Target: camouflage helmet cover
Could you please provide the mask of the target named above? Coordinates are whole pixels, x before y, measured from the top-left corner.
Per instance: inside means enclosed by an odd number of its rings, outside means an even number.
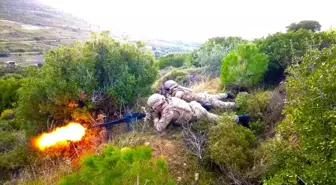
[[[158,106],[162,104],[164,102],[165,98],[164,96],[157,93],[154,94],[149,97],[147,102],[148,106],[152,107],[154,109]]]
[[[178,83],[173,80],[169,80],[165,82],[164,85],[165,90],[169,90],[179,85],[178,84]]]

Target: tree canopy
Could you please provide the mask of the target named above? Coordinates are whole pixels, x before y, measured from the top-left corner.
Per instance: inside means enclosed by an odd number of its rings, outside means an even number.
[[[312,31],[313,32],[317,32],[321,30],[321,25],[318,21],[310,20],[304,20],[297,23],[292,23],[288,26],[286,27],[288,32],[291,31],[298,31],[299,29],[303,29]]]

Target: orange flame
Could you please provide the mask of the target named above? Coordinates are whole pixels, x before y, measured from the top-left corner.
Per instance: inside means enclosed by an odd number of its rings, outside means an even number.
[[[81,125],[77,123],[69,123],[69,124],[63,127],[55,128],[57,129],[49,133],[44,133],[37,138],[35,143],[38,148],[38,149],[43,150],[49,147],[56,146],[65,146],[68,144],[68,140],[73,141],[80,141],[85,134],[86,129]]]

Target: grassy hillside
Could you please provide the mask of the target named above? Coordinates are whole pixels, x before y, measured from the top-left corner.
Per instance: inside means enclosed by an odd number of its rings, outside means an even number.
[[[43,61],[42,53],[59,45],[67,43],[72,43],[73,40],[86,40],[90,38],[91,31],[98,31],[98,28],[78,18],[64,13],[50,7],[46,6],[35,0],[3,0],[0,4],[0,50],[7,54],[0,58],[0,63],[3,63],[7,61],[17,61],[20,65],[26,64],[39,63]]]
[[[90,38],[91,32],[101,31],[98,26],[93,25],[81,19],[60,11],[60,10],[49,7],[36,0],[2,0],[0,3],[0,54],[5,53],[0,56],[0,65],[8,61],[16,61],[19,65],[24,66],[31,64],[43,62],[42,53],[48,50],[63,44],[71,43],[75,40],[86,40]],[[187,42],[158,40],[154,39],[144,41],[150,51],[151,49],[157,58],[170,53],[189,52],[199,47],[200,44]],[[118,40],[122,38],[122,36],[112,32],[113,37]]]

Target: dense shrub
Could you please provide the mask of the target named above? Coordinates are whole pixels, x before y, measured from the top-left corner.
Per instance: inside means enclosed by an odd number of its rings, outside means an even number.
[[[175,69],[170,72],[169,72],[163,76],[153,84],[152,89],[153,92],[159,92],[163,91],[162,87],[165,81],[166,82],[168,80],[173,80],[180,84],[181,85],[187,85],[188,80],[187,77],[188,73],[182,70],[176,69]]]
[[[335,84],[333,83],[336,79],[336,46],[332,46],[321,51],[314,50],[306,54],[301,64],[291,66],[288,71],[290,75],[286,84],[287,94],[287,103],[284,110],[286,118],[279,128],[279,133],[282,140],[287,142],[288,147],[284,150],[281,147],[273,152],[277,158],[277,169],[274,173],[270,173],[270,177],[264,181],[268,184],[299,184],[300,181],[310,184],[336,184],[335,156],[336,148],[336,138],[335,105],[336,98],[335,93]]]
[[[19,90],[20,98],[19,102],[18,113],[21,117],[31,121],[40,120],[43,122],[48,118],[52,118],[55,120],[66,120],[72,119],[73,108],[69,104],[76,104],[80,107],[85,104],[84,108],[96,108],[91,101],[91,95],[95,92],[104,94],[110,98],[108,102],[111,106],[111,111],[121,109],[127,105],[131,105],[136,98],[144,95],[150,92],[150,88],[157,75],[157,71],[154,66],[154,58],[151,53],[144,51],[132,44],[127,43],[122,44],[108,37],[108,33],[104,32],[99,35],[93,35],[92,40],[82,43],[75,43],[74,47],[65,46],[49,51],[45,57],[45,62],[43,66],[39,71],[31,72],[29,76],[25,80],[23,87]]]
[[[249,161],[252,160],[252,149],[255,144],[255,137],[251,131],[237,124],[229,118],[228,114],[225,113],[222,117],[220,123],[210,129],[208,143],[208,151],[211,159],[215,161],[217,164],[221,165],[225,168],[227,168],[236,173],[240,174],[245,173],[249,166]]]
[[[16,74],[20,75],[25,76],[25,68],[20,66],[15,65],[17,66],[3,67],[1,64],[0,67],[0,77],[10,74]]]
[[[334,30],[330,30],[322,32],[314,33],[308,30],[301,29],[295,32],[281,33],[280,32],[272,35],[270,35],[265,38],[256,40],[255,42],[263,53],[266,53],[269,57],[269,63],[268,70],[264,77],[264,81],[268,83],[273,83],[281,81],[284,77],[284,72],[288,65],[294,63],[292,62],[300,60],[306,52],[313,48],[321,49],[327,47],[331,44],[336,43],[336,33]]]
[[[256,92],[251,94],[245,93],[239,93],[236,98],[236,105],[239,109],[240,114],[241,113],[249,113],[252,119],[257,120],[264,120],[264,113],[266,112],[268,105],[269,107],[271,97],[271,93],[270,91],[266,91],[264,92]]]
[[[191,55],[187,53],[183,54],[170,54],[166,56],[162,57],[159,58],[157,64],[160,69],[163,69],[170,66],[175,67],[181,67],[185,65],[190,65],[191,61]]]
[[[305,21],[301,21],[298,23],[293,23],[288,26],[287,25],[287,29],[288,33],[290,31],[297,31],[301,29],[304,29],[309,30],[313,32],[315,32],[320,31],[321,27],[320,23],[318,21],[310,20],[303,20]]]
[[[238,114],[250,114],[252,121],[255,121],[251,125],[252,130],[258,135],[262,135],[266,137],[273,137],[277,123],[283,119],[282,111],[284,105],[284,101],[280,94],[279,89],[276,89],[272,91],[255,91],[250,94],[244,93],[239,93],[236,98],[236,105],[238,109]]]
[[[60,185],[75,184],[122,184],[126,185],[141,184],[175,184],[170,175],[164,159],[160,159],[156,160],[152,159],[152,149],[148,146],[139,146],[133,149],[127,147],[120,149],[113,146],[109,146],[103,149],[102,154],[88,156],[84,158],[80,170],[66,177],[59,182]]]
[[[32,163],[35,159],[35,154],[32,148],[29,147],[29,142],[25,135],[24,131],[18,130],[20,126],[16,121],[6,121],[0,119],[0,175],[1,173],[0,181],[8,179],[10,176],[10,174],[27,165]]]
[[[0,112],[1,112],[6,109],[14,107],[16,102],[17,102],[18,98],[17,90],[21,87],[22,83],[22,76],[14,74],[8,74],[0,78]]]
[[[206,50],[211,51],[216,45],[220,45],[226,47],[231,46],[233,44],[244,43],[248,42],[240,37],[214,37],[209,39],[200,47],[200,50]]]
[[[233,51],[224,58],[221,65],[221,78],[222,82],[226,85],[237,85],[243,87],[250,87],[255,84],[259,82],[262,78],[265,71],[267,70],[268,62],[267,56],[264,54],[259,52],[259,50],[256,45],[252,44],[242,44],[238,46],[237,51]]]
[[[4,110],[2,113],[1,111],[1,115],[0,118],[4,120],[9,119],[13,119],[14,117],[14,111],[11,109],[8,109]]]
[[[220,38],[212,38],[207,41],[194,55],[194,61],[193,65],[196,66],[200,67],[204,67],[206,68],[205,73],[206,75],[215,76],[219,76],[220,74],[220,68],[221,62],[225,56],[231,52],[231,51],[236,49],[237,45],[244,41],[240,38],[232,37],[225,38],[218,37]]]

